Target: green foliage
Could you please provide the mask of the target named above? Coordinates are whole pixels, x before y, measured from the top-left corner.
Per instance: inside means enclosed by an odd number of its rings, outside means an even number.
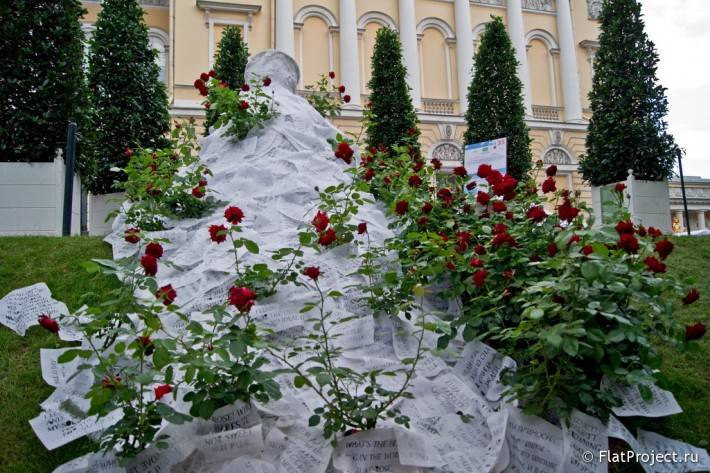
[[[310,104],[314,107],[319,114],[325,118],[335,118],[340,116],[342,108],[344,102],[342,93],[331,77],[321,73],[320,79],[314,84],[305,85],[305,90],[309,92],[306,98]]]
[[[525,116],[522,94],[522,84],[517,73],[518,64],[512,44],[500,17],[493,17],[492,21],[488,22],[482,35],[480,45],[474,59],[475,65],[475,73],[468,91],[468,108],[465,116],[467,127],[464,137],[464,143],[469,144],[507,137],[507,173],[518,179],[525,179],[532,166],[532,155],[530,149],[531,138],[524,120]]]
[[[125,182],[118,183],[116,187],[125,191],[132,205],[125,211],[127,224],[147,231],[162,230],[166,219],[175,218],[198,218],[218,205],[213,197],[205,197],[210,170],[199,162],[198,151],[193,120],[180,124],[176,124],[170,134],[170,145],[162,149],[146,149],[140,148],[133,151],[126,167],[122,170],[127,178]]]
[[[65,146],[68,120],[72,119],[78,123],[80,132],[84,129],[86,114],[86,86],[84,81],[83,58],[83,34],[79,20],[85,12],[79,0],[53,1],[7,0],[0,5],[0,49],[0,154],[0,161],[52,162],[58,149]]]
[[[231,89],[236,90],[240,88],[245,82],[244,73],[249,57],[248,47],[243,40],[240,27],[235,26],[227,26],[224,30],[221,38],[218,44],[214,65],[214,70],[218,79],[225,82]],[[207,109],[205,127],[205,136],[209,135],[209,129],[213,127],[216,119],[215,111],[212,109]]]
[[[658,57],[654,44],[645,33],[640,4],[637,0],[609,0],[604,2],[599,20],[601,29],[594,67],[595,72],[592,89],[589,95],[592,112],[586,143],[587,155],[580,163],[585,180],[597,186],[625,180],[629,169],[633,169],[634,175],[637,179],[657,181],[672,177],[675,161],[680,151],[673,138],[667,131],[666,117],[668,106],[665,90],[658,82],[656,76]]]
[[[388,150],[392,147],[411,142],[407,139],[416,133],[417,123],[416,114],[412,104],[408,86],[406,82],[406,68],[403,63],[400,43],[397,33],[388,28],[381,28],[377,33],[371,66],[372,76],[368,84],[371,94],[368,106],[370,117],[367,123],[367,142],[370,147],[381,148]],[[418,144],[415,140],[412,144],[418,150]]]
[[[156,52],[150,48],[147,27],[143,19],[144,12],[137,0],[105,0],[95,25],[96,29],[90,44],[88,82],[93,110],[90,129],[87,133],[89,141],[89,149],[80,164],[85,176],[88,189],[93,193],[100,194],[114,191],[113,182],[126,180],[125,174],[112,172],[111,167],[125,168],[129,158],[124,153],[125,148],[163,148],[168,144],[165,135],[169,130],[168,102],[164,84],[159,79],[159,67],[155,62]]]

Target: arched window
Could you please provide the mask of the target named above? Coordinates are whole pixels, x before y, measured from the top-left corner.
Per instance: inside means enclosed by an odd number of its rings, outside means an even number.
[[[397,30],[394,20],[386,14],[375,11],[370,11],[362,15],[358,21],[359,45],[362,91],[363,95],[370,93],[367,84],[372,76],[371,69],[371,60],[374,48],[377,31],[383,27],[387,27],[395,31]]]
[[[553,36],[544,30],[535,29],[530,31],[526,36],[527,51],[533,104],[551,107],[557,107],[561,100],[559,96],[560,90],[558,76],[559,69],[558,64],[559,48]]]
[[[337,71],[338,60],[334,46],[333,32],[337,30],[337,23],[334,15],[326,8],[315,5],[311,5],[301,8],[294,18],[294,25],[298,33],[298,44],[296,52],[301,73],[301,83],[299,88],[315,83],[322,74],[326,74],[330,71]]]
[[[450,26],[445,22],[437,18],[426,18],[419,23],[417,30],[419,41],[420,65],[420,72],[422,91],[422,96],[427,98],[446,99],[454,99],[459,86],[455,82],[456,74],[452,73],[452,57],[450,45],[455,42],[455,36]]]
[[[151,28],[149,32],[149,43],[152,48],[157,51],[155,60],[159,68],[159,80],[167,84],[168,80],[168,46],[169,42],[168,37],[165,33],[160,30],[153,28]]]

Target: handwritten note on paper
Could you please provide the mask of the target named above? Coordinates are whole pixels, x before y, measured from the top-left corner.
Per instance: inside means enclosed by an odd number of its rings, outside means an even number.
[[[44,411],[40,415],[29,421],[36,435],[48,450],[52,450],[91,433],[103,430],[119,421],[123,414],[120,410],[116,410],[101,418],[94,416],[79,420],[75,419],[60,411]]]
[[[25,335],[27,328],[38,324],[38,317],[43,314],[49,315],[55,318],[61,314],[68,315],[68,310],[65,304],[51,298],[51,292],[44,282],[15,290],[9,293],[0,300],[0,322],[23,337]]]
[[[466,345],[460,358],[452,370],[473,389],[490,401],[494,402],[500,399],[505,388],[500,381],[500,375],[505,369],[516,369],[516,363],[512,358],[500,355],[495,349],[479,341],[473,341]]]
[[[88,362],[84,359],[78,357],[71,361],[66,363],[60,363],[57,361],[60,355],[73,348],[64,348],[60,349],[40,349],[40,361],[42,376],[45,382],[51,386],[58,387],[65,384],[70,377],[76,372],[79,365]]]
[[[561,429],[540,418],[526,415],[513,406],[506,405],[509,414],[506,439],[510,454],[510,463],[505,471],[509,473],[547,473],[559,471],[563,458],[563,438]]]
[[[639,390],[636,386],[629,386],[613,383],[604,378],[601,384],[601,389],[611,391],[615,396],[621,399],[622,405],[619,407],[611,408],[614,414],[621,417],[629,416],[660,417],[676,414],[682,412],[681,408],[678,404],[671,392],[662,389],[650,383],[645,384],[652,391],[652,398],[649,402],[643,399]]]
[[[564,443],[564,461],[563,472],[568,473],[606,473],[608,469],[608,462],[601,458],[600,452],[608,450],[608,436],[606,426],[598,419],[587,415],[577,410],[573,410],[568,427],[563,427]],[[591,462],[584,458],[585,452],[591,452],[594,456]]]
[[[657,473],[663,473],[705,472],[710,471],[710,457],[708,451],[683,442],[665,437],[655,433],[638,429],[638,440],[642,451],[655,456],[655,463],[653,467]]]

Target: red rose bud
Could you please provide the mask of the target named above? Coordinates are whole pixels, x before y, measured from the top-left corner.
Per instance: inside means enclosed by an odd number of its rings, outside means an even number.
[[[202,187],[196,187],[192,189],[191,193],[194,197],[199,199],[200,198],[204,197],[205,193]]]
[[[586,245],[581,249],[581,253],[586,256],[590,255],[594,251],[592,246],[590,245]]]
[[[351,96],[346,94],[346,95],[343,96],[343,100],[345,103],[349,103],[351,100]]]
[[[41,326],[47,330],[53,333],[58,333],[60,329],[58,322],[50,317],[49,315],[43,314],[38,317],[38,321]]]
[[[406,200],[401,200],[396,203],[395,208],[395,212],[400,215],[404,215],[407,213],[409,206],[409,202]]]
[[[330,228],[320,234],[319,238],[318,243],[323,246],[327,246],[331,244],[336,240],[337,236],[335,230]]]
[[[270,86],[272,81],[270,77],[266,76],[262,81],[263,86],[266,87]]]
[[[682,300],[683,304],[686,305],[692,304],[698,300],[700,296],[699,292],[696,288],[692,288]]]
[[[210,70],[208,74],[210,78],[213,78],[217,76],[215,75],[217,75],[215,70]]]
[[[550,177],[552,177],[556,175],[558,169],[556,165],[552,164],[554,165],[550,165],[546,170],[546,175]]]
[[[476,257],[473,257],[470,262],[470,266],[473,267],[483,267],[484,263],[484,261]]]
[[[458,166],[453,169],[453,173],[458,176],[462,177],[466,177],[468,174],[465,167],[463,166]]]
[[[628,234],[633,235],[635,232],[634,226],[632,222],[627,220],[628,221],[620,221],[616,224],[615,228],[617,232],[621,235],[622,234]]]
[[[200,95],[204,96],[208,96],[208,92],[207,88],[206,88],[203,83],[202,87],[199,87],[198,90],[200,94]]]
[[[619,193],[623,193],[626,188],[626,186],[625,184],[620,182],[621,183],[616,183],[615,187],[615,191]]]
[[[472,191],[476,186],[476,182],[474,181],[470,181],[470,182],[466,184],[465,188],[469,191]]]
[[[373,170],[374,169],[368,168],[363,176],[363,179],[368,182],[371,181],[375,174]]]
[[[505,202],[498,200],[497,200],[493,202],[492,206],[492,210],[497,213],[501,213],[506,211],[507,209]]]
[[[123,153],[125,157],[130,159],[133,153],[132,149],[128,147],[126,147]]]
[[[346,89],[344,85],[340,85],[338,88],[338,90],[341,94],[345,92]]]
[[[495,248],[499,248],[506,245],[513,247],[517,244],[516,240],[510,235],[506,233],[500,233],[495,235],[491,241],[491,245]]]
[[[532,206],[526,213],[527,218],[535,222],[540,222],[544,220],[547,216],[547,214],[542,206]]]
[[[242,84],[241,89],[241,91],[246,92],[248,92],[250,90],[250,86],[249,85],[245,83],[246,84]]]
[[[496,234],[506,233],[508,228],[506,224],[500,223],[498,223],[493,225],[492,231],[495,235]]]
[[[171,386],[167,384],[163,384],[158,386],[154,388],[154,392],[156,401],[160,400],[167,394],[171,393],[173,390]]]
[[[164,251],[162,246],[158,243],[154,242],[150,242],[152,243],[148,243],[145,250],[145,254],[153,256],[158,259],[162,256]]]
[[[228,295],[230,304],[234,306],[238,310],[243,313],[248,313],[253,305],[257,297],[257,293],[246,287],[235,287],[230,288]]]
[[[648,228],[648,235],[654,239],[658,238],[659,237],[663,235],[662,231],[651,226],[651,227]]]
[[[570,246],[581,241],[581,237],[578,235],[573,235],[568,241],[567,245]]]
[[[419,172],[424,166],[424,162],[421,160],[417,160],[414,162],[413,169],[415,172]]]
[[[569,222],[575,219],[579,213],[579,209],[572,206],[570,200],[565,200],[563,204],[558,207],[558,213],[560,220]]]
[[[125,231],[124,236],[125,241],[134,244],[138,243],[140,240],[140,231],[142,231],[138,228],[130,228]]]
[[[666,265],[661,262],[657,259],[650,256],[645,258],[644,262],[648,270],[655,273],[666,273]]]
[[[329,73],[329,77],[332,79],[336,78],[335,77],[335,73],[334,71],[330,71]]]
[[[313,219],[311,223],[316,229],[317,231],[322,232],[328,227],[330,221],[326,213],[322,212],[323,211],[318,211],[316,215]]]
[[[177,296],[177,294],[171,284],[169,284],[159,288],[155,295],[158,300],[161,300],[164,305],[168,306],[174,302]]]
[[[139,336],[138,338],[137,336],[137,341],[142,345],[144,349],[144,353],[147,355],[151,355],[154,351],[155,346],[154,348],[153,341],[147,336]]]
[[[655,250],[660,256],[661,260],[665,260],[672,252],[674,248],[673,243],[667,239],[662,239],[664,240],[658,241],[655,245]],[[650,234],[650,232],[653,227],[648,230]]]
[[[155,276],[158,270],[157,262],[157,258],[151,255],[146,254],[141,257],[140,263],[143,268],[146,275],[149,276]]]
[[[703,323],[699,322],[692,325],[686,325],[686,340],[690,341],[697,340],[701,338],[705,335],[706,331],[706,327]]]
[[[477,194],[476,201],[481,205],[487,205],[490,200],[491,196],[486,192],[482,191],[478,191]]]
[[[425,202],[422,207],[422,212],[427,214],[431,212],[433,209],[433,205],[429,202]]]
[[[224,215],[225,219],[230,223],[236,225],[242,222],[244,215],[243,211],[239,208],[235,206],[231,206],[225,209]]]
[[[549,257],[553,257],[558,253],[558,249],[556,244],[554,243],[550,243],[547,247],[548,255]]]
[[[419,187],[422,183],[422,179],[417,175],[413,175],[409,177],[408,182],[409,186],[414,187]]]
[[[620,249],[624,249],[627,253],[632,254],[638,253],[639,245],[638,241],[636,237],[630,234],[622,234],[619,241],[617,245]]]
[[[447,188],[442,188],[437,191],[437,198],[441,200],[442,201],[444,206],[448,207],[449,206],[453,203],[453,195],[451,191]]]
[[[505,218],[508,220],[512,220],[514,216],[513,212],[509,211],[505,213]]]
[[[249,102],[243,100],[243,101],[240,102],[240,108],[241,110],[245,110],[249,108],[250,106]]]
[[[488,177],[491,173],[492,169],[491,165],[485,164],[481,164],[478,169],[477,172],[477,176],[484,179]]]
[[[484,255],[486,254],[486,250],[484,246],[481,244],[477,244],[474,248],[474,252],[479,255]]]
[[[643,237],[647,236],[647,232],[646,228],[642,225],[639,225],[637,232],[639,236]]]
[[[420,217],[417,221],[418,226],[422,227],[426,227],[428,225],[429,221],[430,220],[426,217]]]
[[[439,159],[435,158],[431,160],[431,164],[435,170],[437,170],[441,169],[442,165],[442,163]]]
[[[542,183],[542,192],[545,193],[552,193],[556,191],[556,183],[554,179],[555,178],[549,177]]]
[[[205,84],[203,80],[198,78],[195,81],[193,84],[196,89],[200,90],[204,88],[205,88]]]
[[[367,233],[367,224],[366,222],[362,222],[358,224],[357,228],[358,234],[362,235],[363,234]]]
[[[211,225],[208,230],[209,232],[211,241],[217,243],[221,243],[226,240],[227,236],[228,229],[223,225]]]
[[[211,102],[207,101],[206,100],[204,104],[203,104],[205,109],[210,109],[211,105]]]
[[[304,275],[310,278],[316,282],[318,278],[321,274],[319,267],[312,266],[310,267],[306,267],[303,272]]]
[[[477,287],[481,287],[485,285],[486,279],[489,273],[487,270],[483,269],[479,269],[473,274],[472,279],[473,284]]]

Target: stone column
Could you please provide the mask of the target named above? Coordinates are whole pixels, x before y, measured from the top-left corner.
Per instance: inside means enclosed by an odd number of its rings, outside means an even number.
[[[416,25],[415,4],[414,0],[399,0],[399,33],[405,65],[407,69],[407,83],[411,89],[412,101],[415,108],[417,109],[421,108],[421,89],[420,74],[418,56],[418,43],[416,31]]]
[[[508,31],[516,53],[516,58],[519,62],[518,69],[518,75],[523,85],[523,93],[525,110],[526,116],[532,116],[532,101],[529,70],[527,58],[527,51],[525,41],[525,35],[523,23],[523,16],[521,0],[507,0],[507,15]]]
[[[560,52],[561,75],[564,107],[565,121],[583,121],[579,78],[577,64],[576,51],[569,0],[557,0],[557,15],[556,13]]]
[[[294,29],[293,25],[294,19],[293,4],[293,0],[275,0],[275,49],[289,55],[295,59],[294,36]]]
[[[470,5],[469,0],[455,0],[455,23],[457,42],[456,46],[457,72],[460,106],[460,113],[465,114],[467,107],[467,96],[468,88],[472,78],[473,70],[473,46]]]
[[[357,24],[356,4],[356,0],[340,0],[340,20],[339,40],[340,48],[340,68],[341,82],[346,88],[346,94],[351,95],[351,100],[350,105],[359,106],[361,101],[360,96],[361,87],[360,84],[360,73]]]
[[[705,229],[706,227],[705,215],[705,211],[700,209],[697,213],[698,229],[701,230]]]

